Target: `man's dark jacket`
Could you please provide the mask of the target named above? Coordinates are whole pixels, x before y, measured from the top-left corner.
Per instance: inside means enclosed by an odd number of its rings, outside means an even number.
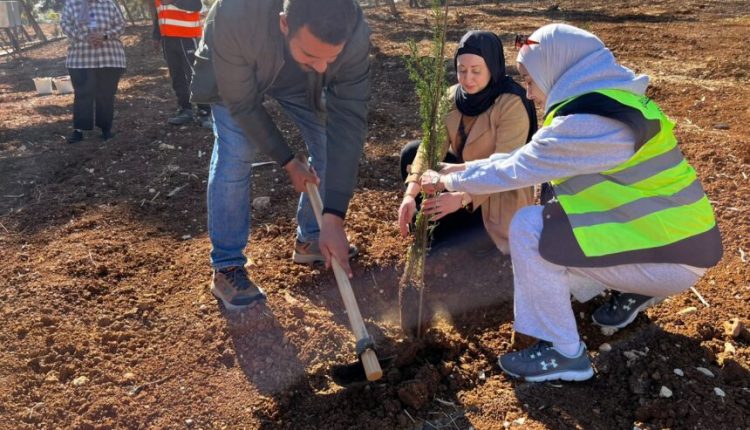
[[[195,71],[191,87],[191,101],[198,103],[223,103],[230,111],[234,120],[254,144],[282,166],[293,157],[293,153],[262,104],[264,94],[271,86],[284,63],[285,39],[279,25],[279,15],[282,10],[283,0],[219,0],[211,9],[207,17],[203,37],[196,55]],[[325,116],[327,139],[327,158],[325,178],[324,211],[344,217],[356,183],[359,160],[365,140],[367,125],[367,103],[370,97],[369,78],[369,40],[370,30],[360,9],[357,5],[357,22],[353,34],[336,60],[330,64],[324,75],[309,73],[308,100],[311,110]]]

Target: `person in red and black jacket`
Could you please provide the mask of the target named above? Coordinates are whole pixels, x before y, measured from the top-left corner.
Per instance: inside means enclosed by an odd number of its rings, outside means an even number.
[[[160,45],[167,64],[174,91],[177,97],[178,106],[177,115],[168,119],[168,123],[175,125],[182,125],[196,121],[206,128],[211,128],[210,111],[210,105],[198,105],[198,110],[195,115],[189,99],[189,89],[193,72],[194,56],[198,42],[202,35],[202,23],[200,13],[202,6],[201,0],[155,0],[154,26],[153,37],[155,44]]]

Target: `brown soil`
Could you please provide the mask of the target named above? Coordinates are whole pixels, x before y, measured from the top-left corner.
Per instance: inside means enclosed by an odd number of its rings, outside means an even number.
[[[26,52],[20,61],[0,61],[0,429],[221,428],[364,429],[644,428],[750,429],[750,337],[746,329],[732,337],[723,324],[736,317],[747,326],[750,313],[750,204],[745,191],[750,184],[750,127],[748,123],[750,91],[750,9],[746,1],[622,1],[615,7],[588,0],[563,0],[555,2],[502,1],[454,8],[449,38],[455,41],[468,28],[492,29],[502,36],[513,64],[512,34],[530,31],[548,22],[565,20],[593,31],[607,43],[623,63],[653,78],[650,93],[677,122],[681,147],[703,179],[723,233],[726,257],[695,286],[710,305],[705,307],[691,291],[672,298],[642,315],[627,329],[607,338],[588,322],[595,303],[575,306],[581,330],[595,358],[597,376],[588,383],[520,384],[504,377],[495,364],[497,356],[511,349],[512,275],[508,259],[495,255],[481,257],[456,247],[437,250],[428,265],[429,306],[436,316],[422,343],[404,342],[398,323],[398,283],[408,242],[398,235],[395,223],[401,188],[396,165],[401,144],[418,136],[416,104],[402,59],[406,40],[428,38],[427,10],[403,10],[402,22],[391,20],[385,7],[366,10],[374,31],[372,57],[373,87],[369,135],[347,229],[361,253],[354,264],[354,289],[370,333],[378,341],[381,356],[397,355],[381,381],[344,388],[331,381],[330,368],[354,359],[354,343],[332,273],[291,264],[296,196],[281,170],[269,165],[256,169],[254,196],[270,196],[271,208],[254,212],[250,272],[269,294],[268,306],[244,313],[224,312],[209,293],[208,239],[205,230],[205,190],[212,140],[210,132],[194,127],[171,128],[163,123],[175,106],[161,56],[150,48],[148,27],[130,28],[125,38],[130,63],[118,95],[115,139],[105,144],[93,138],[72,147],[63,141],[70,128],[71,95],[36,96],[31,77],[64,75],[65,41],[56,41]],[[295,128],[282,117],[282,128],[297,148],[303,147]],[[672,397],[659,397],[662,385],[672,390]],[[604,341],[613,347],[610,352],[598,352]]]

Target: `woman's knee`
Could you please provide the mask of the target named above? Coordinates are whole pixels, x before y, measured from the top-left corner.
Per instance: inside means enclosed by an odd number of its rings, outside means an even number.
[[[542,219],[542,206],[535,205],[521,208],[516,212],[511,221],[509,229],[509,238],[511,250],[515,247],[521,246],[530,241],[538,243],[543,224]]]

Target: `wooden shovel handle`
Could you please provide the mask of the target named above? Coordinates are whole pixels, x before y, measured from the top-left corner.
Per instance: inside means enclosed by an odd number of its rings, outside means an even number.
[[[358,341],[369,337],[356,301],[348,276],[339,263],[336,258],[332,258],[332,266],[339,290],[344,303],[352,330],[355,336]],[[375,353],[372,349],[367,349],[361,354],[360,358],[368,380],[372,381],[380,379],[383,373],[377,357]],[[306,184],[307,192],[311,202],[319,226],[322,226],[322,213],[323,207],[322,200],[317,185],[308,181]]]

